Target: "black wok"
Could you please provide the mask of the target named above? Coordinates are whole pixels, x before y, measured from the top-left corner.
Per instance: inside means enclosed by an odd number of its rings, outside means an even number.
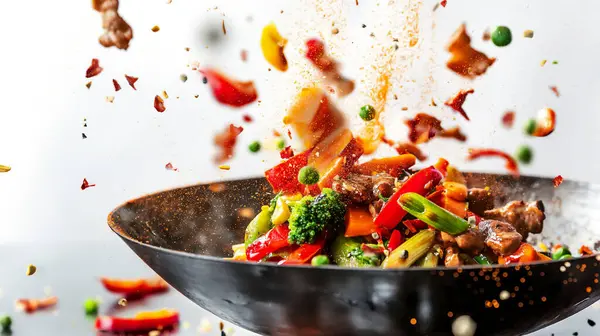
[[[231,244],[242,241],[244,229],[250,219],[241,216],[237,210],[245,207],[257,209],[271,198],[272,194],[264,179],[248,179],[208,185],[198,185],[171,190],[143,197],[123,204],[109,215],[109,225],[139,257],[176,289],[200,306],[224,319],[257,333],[269,335],[404,335],[417,334],[440,335],[452,334],[452,324],[459,316],[468,315],[477,323],[476,335],[518,335],[536,330],[566,318],[597,301],[600,295],[598,260],[593,256],[560,262],[541,263],[522,266],[484,268],[478,267],[391,270],[373,269],[319,268],[242,263],[221,259],[231,255]],[[515,179],[506,176],[486,174],[468,174],[469,186],[486,186],[505,195],[498,203],[513,199],[542,199],[546,205],[548,217],[542,238],[547,242],[563,242],[575,248],[582,244],[593,244],[599,229],[595,227],[600,221],[600,188],[587,184],[567,181],[555,189],[550,179],[526,177]]]

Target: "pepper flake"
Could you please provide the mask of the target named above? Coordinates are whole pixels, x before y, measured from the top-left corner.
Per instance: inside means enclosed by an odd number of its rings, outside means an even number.
[[[92,58],[91,64],[86,71],[86,78],[89,78],[94,77],[100,74],[103,70],[103,69],[99,64],[99,60],[95,58],[93,60]]]
[[[557,175],[553,180],[553,184],[555,188],[556,188],[562,184],[564,179],[561,175]]]
[[[95,184],[89,184],[86,178],[84,178],[81,186],[81,190],[84,190],[91,187],[95,187],[97,185]]]
[[[129,76],[125,74],[126,75],[124,75],[129,85],[135,90],[137,90],[135,86],[135,84],[138,80],[139,78],[131,76]]]
[[[154,101],[154,108],[160,113],[165,112],[166,108],[164,104],[164,100],[158,95],[156,95]]]

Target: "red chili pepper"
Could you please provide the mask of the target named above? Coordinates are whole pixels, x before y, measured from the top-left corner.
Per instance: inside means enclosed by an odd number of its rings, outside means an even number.
[[[287,225],[283,224],[277,226],[269,231],[263,236],[260,237],[250,244],[246,249],[246,256],[248,261],[259,261],[271,253],[290,245],[288,239],[289,229]]]
[[[253,82],[251,81],[244,82],[233,80],[229,78],[217,71],[212,69],[203,69],[199,71],[207,78],[208,83],[211,87],[216,100],[223,104],[235,107],[240,107],[253,102],[257,99],[258,95]]]
[[[404,239],[404,238],[399,230],[393,230],[389,240],[388,243],[388,251],[392,252],[394,250],[403,243]]]
[[[163,309],[157,311],[137,313],[134,318],[125,318],[109,316],[101,316],[96,319],[95,326],[97,331],[116,332],[135,332],[161,329],[171,327],[179,323],[179,312],[172,310]]]
[[[84,178],[81,186],[81,190],[84,190],[91,187],[95,187],[97,185],[95,184],[91,184],[86,180],[88,179]]]
[[[363,252],[370,253],[379,254],[383,254],[385,250],[383,243],[375,245],[376,244],[368,244],[362,243],[360,247]]]
[[[466,90],[461,90],[454,96],[449,99],[445,102],[445,105],[450,107],[457,112],[462,115],[465,119],[469,121],[470,120],[468,116],[464,110],[462,106],[464,103],[468,94],[470,94],[474,93],[474,89],[470,89]]]
[[[51,307],[57,304],[58,300],[56,296],[46,298],[42,299],[17,299],[16,304],[17,309],[22,310],[28,313],[34,312],[40,309],[43,309]]]
[[[119,91],[121,90],[121,86],[120,85],[117,81],[116,79],[111,80],[113,81],[113,86],[114,84],[115,91]]]
[[[308,158],[312,150],[309,149],[279,164],[265,172],[265,176],[267,180],[272,186],[274,191],[278,192],[282,191],[286,193],[291,193],[304,190],[304,186],[298,181],[297,177],[300,169],[308,164]]]
[[[280,155],[281,159],[288,159],[294,156],[294,153],[291,147],[292,146],[287,146],[282,150],[280,151]]]
[[[518,165],[515,159],[510,155],[504,152],[494,149],[477,149],[471,148],[469,150],[469,154],[467,158],[469,161],[477,159],[481,157],[500,157],[506,160],[506,169],[514,176],[519,177],[519,172]]]
[[[323,247],[325,243],[325,239],[320,239],[315,242],[311,244],[302,244],[289,255],[286,259],[279,262],[279,266],[280,265],[305,264],[311,261],[312,257],[313,257],[319,253]]]
[[[406,220],[402,222],[404,226],[406,226],[411,233],[415,233],[419,231],[420,230],[425,229],[429,226],[426,223],[418,219],[412,219],[410,220]]]
[[[111,292],[121,294],[128,296],[142,296],[154,293],[162,292],[168,290],[168,285],[162,278],[150,279],[142,279],[128,280],[108,278],[100,278],[101,282],[106,289]]]
[[[424,196],[425,195],[440,182],[443,176],[438,170],[431,166],[420,171],[410,177],[389,199],[384,205],[381,211],[375,219],[374,223],[376,227],[384,227],[388,229],[393,229],[402,219],[407,213],[397,202],[400,196],[409,192],[413,192]]]

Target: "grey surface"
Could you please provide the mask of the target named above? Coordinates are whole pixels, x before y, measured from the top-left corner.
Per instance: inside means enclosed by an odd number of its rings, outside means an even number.
[[[13,319],[13,335],[95,335],[93,320],[85,317],[82,306],[85,298],[100,296],[103,302],[99,313],[106,313],[120,297],[106,292],[98,280],[102,276],[134,278],[154,275],[151,270],[127,248],[116,236],[115,239],[107,242],[55,244],[0,245],[0,255],[2,266],[0,273],[0,313],[9,313]],[[129,305],[117,314],[132,315],[139,311],[166,308],[172,308],[180,310],[182,325],[176,335],[219,335],[218,326],[220,319],[201,309],[174,290],[151,297],[142,302]],[[571,335],[575,332],[580,336],[600,335],[600,326],[590,327],[586,322],[589,317],[600,322],[600,312],[595,305],[578,314],[549,328],[536,332],[530,336]],[[14,302],[17,298],[26,297],[36,298],[45,296],[48,289],[60,298],[57,308],[28,315],[22,312],[15,312]],[[212,328],[209,332],[199,332],[198,327],[204,319],[208,319]],[[30,262],[38,267],[37,273],[29,277],[25,275],[26,267]],[[254,335],[234,326],[234,335],[243,336]],[[226,330],[233,325],[226,322]]]

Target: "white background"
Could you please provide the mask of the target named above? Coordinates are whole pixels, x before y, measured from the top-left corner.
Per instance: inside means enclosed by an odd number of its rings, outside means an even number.
[[[119,203],[142,194],[169,187],[219,179],[258,175],[278,160],[275,150],[252,155],[245,148],[253,139],[269,140],[272,128],[282,129],[281,119],[299,87],[315,78],[302,56],[304,40],[320,35],[343,65],[344,73],[358,81],[356,93],[338,103],[357,126],[357,108],[369,101],[366,93],[374,75],[369,66],[378,62],[380,47],[392,44],[387,32],[402,32],[404,0],[395,2],[362,0],[357,8],[353,1],[231,1],[151,0],[123,0],[121,12],[134,29],[134,38],[127,52],[101,47],[97,41],[101,25],[99,15],[92,10],[89,1],[60,1],[22,0],[3,3],[0,12],[1,47],[0,164],[12,165],[13,171],[0,175],[0,243],[57,242],[116,239],[105,224],[106,214]],[[433,157],[441,154],[462,167],[477,170],[502,171],[503,161],[489,160],[468,165],[462,161],[469,146],[497,147],[512,153],[519,144],[530,144],[535,150],[535,161],[522,173],[599,182],[600,160],[594,155],[600,142],[598,105],[600,98],[600,80],[597,75],[600,42],[592,16],[600,10],[599,1],[451,1],[431,16],[432,1],[422,5],[420,45],[411,51],[400,47],[399,54],[414,58],[406,77],[394,79],[399,100],[390,102],[385,120],[391,138],[401,139],[406,135],[402,120],[419,111],[436,113],[449,125],[460,124],[470,138],[466,145],[437,139],[423,148]],[[186,66],[194,61],[220,68],[238,79],[255,79],[261,102],[239,111],[217,105],[199,75]],[[486,75],[470,83],[445,70],[445,42],[460,23],[465,21],[475,47],[498,59]],[[268,70],[269,65],[263,60],[258,44],[262,27],[272,20],[290,41],[286,50],[291,67],[287,74]],[[213,163],[213,135],[230,122],[245,126],[230,172],[219,171]],[[554,108],[558,116],[557,130],[547,139],[524,138],[521,129],[524,121],[545,105]],[[472,87],[476,90],[464,106],[473,121],[468,124],[440,105],[436,110],[427,104],[433,97],[439,104],[459,89]],[[513,30],[513,44],[501,49],[480,40],[484,29],[501,23]],[[220,33],[221,20],[225,20],[227,33],[219,47],[207,47],[201,31],[211,28]],[[88,91],[84,74],[92,58],[98,58],[105,72],[92,79],[93,85]],[[517,112],[515,128],[509,131],[499,126],[502,113],[510,108]],[[167,90],[166,113],[159,114],[153,107],[153,96]],[[136,92],[127,85],[123,74],[139,77]],[[98,186],[81,192],[79,188],[84,177]],[[243,124],[241,114],[250,113],[257,122]],[[525,28],[536,32],[533,40],[521,37]],[[115,77],[124,89],[115,93],[111,82]],[[557,85],[562,97],[556,98],[547,86]],[[242,48],[250,53],[246,64],[239,57]],[[167,161],[179,168],[179,172],[165,171]],[[341,33],[331,35],[332,21]],[[113,104],[104,101],[107,95],[116,96]],[[190,78],[185,84],[179,80],[183,72]],[[150,32],[153,25],[160,25],[160,32]],[[401,106],[408,106],[410,111],[400,112]],[[542,59],[550,61],[541,68]],[[81,140],[82,131],[89,137]],[[88,128],[82,128],[86,117]]]

